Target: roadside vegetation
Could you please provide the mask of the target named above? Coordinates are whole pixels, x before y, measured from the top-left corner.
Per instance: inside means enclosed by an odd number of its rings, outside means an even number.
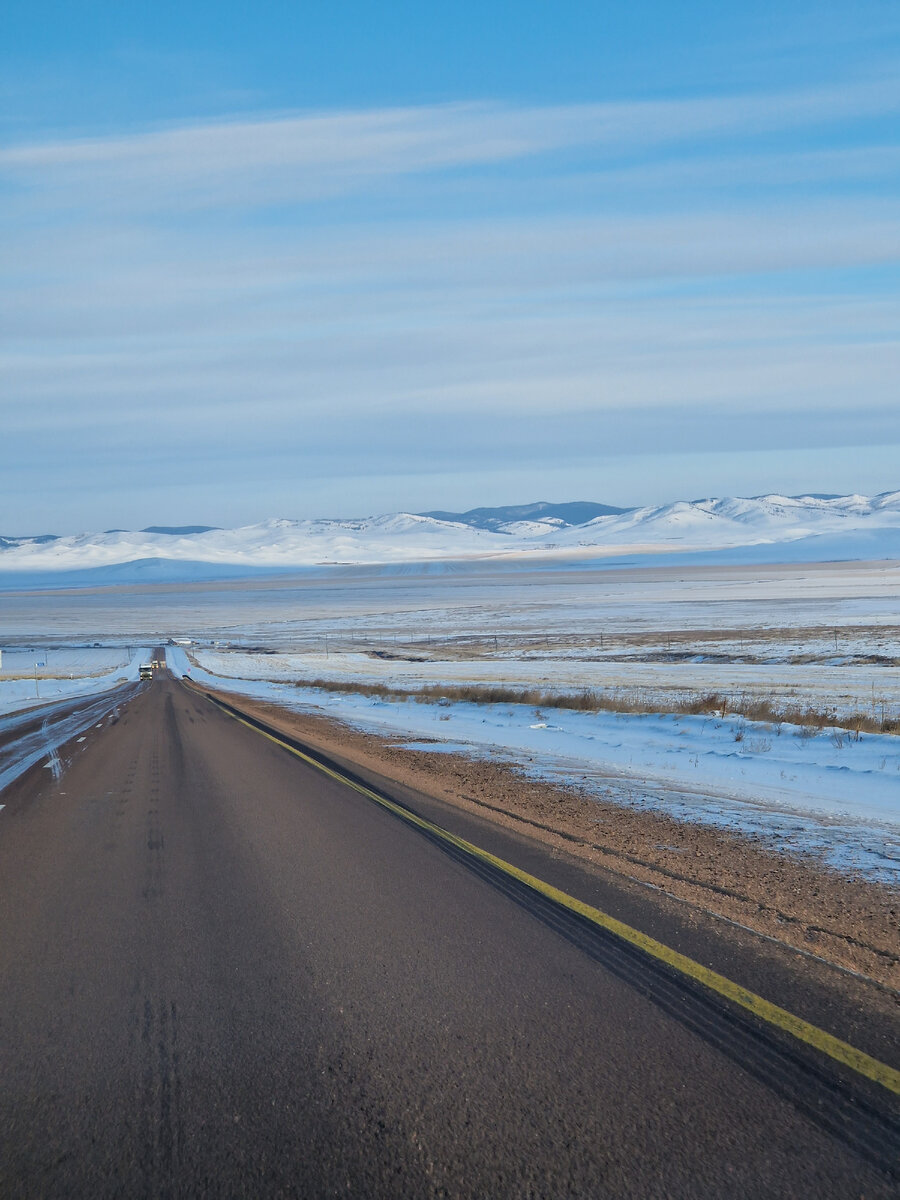
[[[786,703],[740,694],[681,692],[661,697],[658,692],[618,689],[608,692],[591,689],[564,691],[494,685],[428,685],[414,689],[402,689],[385,684],[317,679],[296,681],[295,686],[345,694],[367,695],[389,701],[414,701],[420,703],[461,702],[480,704],[520,704],[540,709],[551,708],[590,712],[602,711],[627,714],[668,714],[738,716],[749,721],[765,723],[778,729],[782,724],[793,725],[810,734],[826,729],[845,730],[853,741],[865,733],[900,734],[900,716],[890,710],[886,701],[873,697],[870,710],[838,713],[836,709]]]

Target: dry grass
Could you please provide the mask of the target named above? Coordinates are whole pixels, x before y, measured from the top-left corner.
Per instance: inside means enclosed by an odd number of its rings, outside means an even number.
[[[751,721],[777,726],[788,724],[810,732],[827,729],[843,729],[856,739],[863,733],[900,734],[900,718],[889,713],[884,702],[874,699],[870,711],[838,714],[834,709],[785,703],[750,696],[692,692],[674,693],[664,699],[656,693],[619,689],[607,692],[590,689],[563,691],[495,685],[428,685],[418,689],[403,689],[384,684],[319,679],[296,681],[296,686],[346,694],[359,694],[395,701],[414,701],[419,703],[464,702],[480,704],[512,704],[590,712],[602,711],[632,714],[668,714],[739,716]]]

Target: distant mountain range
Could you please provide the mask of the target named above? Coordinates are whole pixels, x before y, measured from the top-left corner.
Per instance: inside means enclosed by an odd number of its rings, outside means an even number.
[[[485,560],[498,564],[607,560],[611,563],[824,561],[834,559],[900,559],[900,491],[870,497],[817,495],[706,499],[627,509],[590,502],[548,503],[473,509],[466,512],[399,513],[360,519],[272,520],[231,530],[205,526],[153,526],[138,532],[120,530],[67,536],[0,537],[0,586],[29,586],[221,579],[346,564],[373,564],[398,569],[402,564],[431,563],[430,570],[449,569],[452,562]]]
[[[531,504],[490,508],[475,508],[463,513],[436,511],[416,514],[437,520],[468,525],[474,528],[505,532],[505,526],[524,521],[558,522],[560,526],[575,526],[585,524],[600,516],[621,514],[630,510],[592,502],[570,502],[557,504],[542,501]]]

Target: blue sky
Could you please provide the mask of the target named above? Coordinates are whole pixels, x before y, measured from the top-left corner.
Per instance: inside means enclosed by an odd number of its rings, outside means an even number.
[[[627,504],[728,493],[889,490],[900,487],[900,11],[896,4],[356,4],[14,4],[0,38],[0,197],[5,248],[0,294],[4,470],[0,474],[0,533],[187,522],[235,524],[276,516],[321,516],[580,498]]]

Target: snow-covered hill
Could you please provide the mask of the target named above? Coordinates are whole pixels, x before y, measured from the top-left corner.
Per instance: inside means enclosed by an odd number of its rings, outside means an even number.
[[[400,513],[356,520],[273,520],[232,530],[192,527],[72,535],[0,538],[0,582],[6,587],[19,581],[78,582],[89,571],[91,583],[222,578],[329,564],[395,564],[473,559],[550,558],[645,557],[728,554],[729,561],[824,560],[835,558],[900,558],[900,491],[870,497],[858,495],[705,499],[629,510],[609,510],[577,525],[559,514],[587,515],[606,506],[584,504],[558,505],[541,504],[442,516]],[[484,517],[490,512],[513,516],[511,521]]]
[[[900,529],[900,492],[890,492],[871,498],[858,495],[838,497],[790,497],[775,495],[752,498],[706,499],[631,510],[619,515],[599,517],[565,536],[567,544],[574,539],[581,545],[665,545],[666,549],[702,550],[797,541],[805,538]]]

